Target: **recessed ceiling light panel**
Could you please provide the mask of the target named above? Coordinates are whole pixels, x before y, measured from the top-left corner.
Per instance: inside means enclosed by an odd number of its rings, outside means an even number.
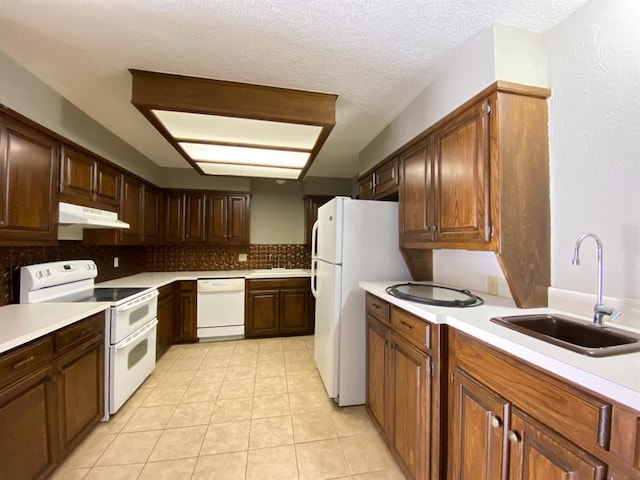
[[[180,142],[179,145],[194,161],[198,162],[202,161],[250,165],[280,167],[294,168],[303,169],[309,158],[310,152],[287,151],[279,150],[218,145],[195,143]]]
[[[251,177],[260,177],[286,179],[297,179],[301,173],[301,169],[294,169],[270,167],[265,167],[246,165],[241,165],[197,162],[198,166],[205,174],[212,175]]]

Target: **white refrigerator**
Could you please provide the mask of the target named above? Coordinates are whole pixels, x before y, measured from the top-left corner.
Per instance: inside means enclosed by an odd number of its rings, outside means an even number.
[[[357,286],[359,281],[390,280],[405,281],[411,278],[399,249],[398,204],[394,202],[356,200],[345,197],[336,197],[318,209],[318,221],[313,225],[312,244],[312,291],[316,299],[314,347],[315,362],[328,394],[341,406],[364,404],[366,399],[366,333],[365,292]]]

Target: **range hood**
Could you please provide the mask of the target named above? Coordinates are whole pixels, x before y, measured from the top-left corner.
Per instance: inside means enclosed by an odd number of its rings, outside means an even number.
[[[130,228],[129,224],[118,219],[117,213],[83,206],[61,202],[59,203],[58,234],[58,240],[82,240],[83,236],[83,230],[88,228],[99,229],[111,229]]]

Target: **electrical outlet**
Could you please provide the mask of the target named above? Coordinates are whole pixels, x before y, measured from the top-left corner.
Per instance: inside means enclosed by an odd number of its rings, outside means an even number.
[[[119,268],[119,256],[118,258],[117,256],[113,258],[113,264],[114,268]]]
[[[491,294],[492,295],[498,295],[498,279],[496,276],[490,275],[488,276],[487,277],[487,293]]]
[[[248,258],[247,259],[247,254],[239,254],[238,259],[239,262],[246,262]]]

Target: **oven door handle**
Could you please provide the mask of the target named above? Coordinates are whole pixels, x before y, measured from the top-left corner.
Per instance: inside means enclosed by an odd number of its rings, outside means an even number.
[[[154,319],[147,324],[139,330],[115,345],[115,351],[121,350],[127,347],[143,336],[151,330],[155,328],[158,323],[158,319]]]
[[[140,306],[158,296],[159,294],[157,290],[149,293],[143,296],[133,300],[121,306],[116,308],[116,312],[126,312]]]

